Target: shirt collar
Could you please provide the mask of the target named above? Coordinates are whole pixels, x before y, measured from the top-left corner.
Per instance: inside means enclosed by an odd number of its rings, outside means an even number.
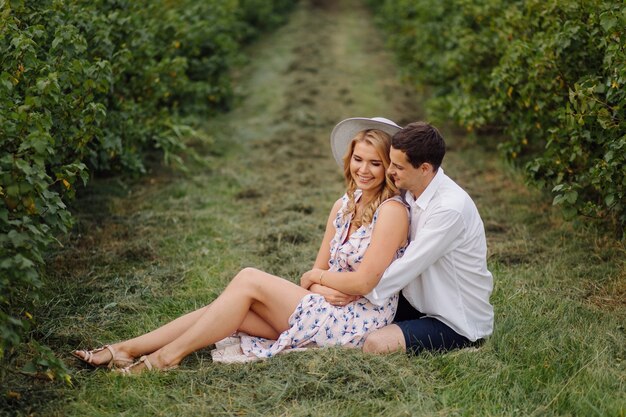
[[[438,189],[445,176],[443,168],[439,167],[436,174],[421,195],[416,199],[410,191],[406,192],[405,198],[408,204],[412,207],[418,208],[422,210],[426,209],[429,203]]]

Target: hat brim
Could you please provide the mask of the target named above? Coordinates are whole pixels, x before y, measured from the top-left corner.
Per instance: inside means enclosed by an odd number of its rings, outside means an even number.
[[[343,168],[343,158],[353,138],[360,132],[364,130],[376,129],[384,132],[392,136],[403,128],[390,121],[370,119],[371,118],[349,118],[338,123],[332,131],[330,136],[331,148],[334,158],[339,166]]]

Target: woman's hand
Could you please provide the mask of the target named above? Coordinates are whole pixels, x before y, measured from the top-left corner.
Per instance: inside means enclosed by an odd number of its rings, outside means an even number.
[[[308,271],[304,273],[301,277],[300,282],[300,286],[306,289],[310,289],[312,285],[317,283],[317,281],[321,275],[324,270],[317,268]]]
[[[358,300],[361,296],[345,294],[341,292],[326,286],[318,284],[314,284],[308,289],[311,291],[318,294],[322,295],[328,303],[332,305],[339,306],[343,306],[348,304],[351,302]]]

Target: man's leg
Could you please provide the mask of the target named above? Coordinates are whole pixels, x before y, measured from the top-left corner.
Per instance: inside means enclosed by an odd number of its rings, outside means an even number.
[[[363,352],[368,353],[388,353],[398,351],[406,351],[406,344],[404,335],[400,327],[395,324],[391,324],[375,331],[369,334],[366,339],[362,348]]]
[[[363,351],[367,353],[387,353],[397,351],[406,351],[416,354],[423,350],[438,351],[445,351],[475,345],[476,343],[459,334],[443,323],[435,319],[428,317],[423,317],[419,319],[403,321],[395,323],[373,332],[368,335],[363,347]]]
[[[387,326],[368,335],[363,347],[363,351],[369,353],[387,353],[397,351],[408,351],[416,354],[423,350],[444,351],[478,344],[464,337],[439,320],[425,316],[420,312],[412,307],[401,294],[394,324]]]

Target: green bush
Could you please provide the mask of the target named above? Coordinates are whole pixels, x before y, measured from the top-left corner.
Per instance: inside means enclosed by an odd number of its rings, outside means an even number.
[[[40,294],[41,281],[39,274],[46,248],[71,227],[72,217],[66,206],[80,184],[85,185],[92,171],[122,171],[138,174],[145,172],[144,162],[148,152],[158,148],[166,161],[182,161],[178,156],[185,148],[183,138],[193,130],[180,122],[185,115],[201,112],[205,116],[227,109],[233,96],[229,71],[240,59],[242,45],[258,33],[257,25],[267,28],[279,23],[294,1],[210,0],[90,0],[0,0],[0,141],[0,284],[0,360],[21,342],[33,319],[29,311]],[[41,346],[37,350],[47,359],[36,362],[54,368],[50,352]],[[61,363],[56,363],[56,370],[64,371]]]
[[[553,193],[554,203],[562,206],[567,217],[600,218],[615,226],[618,236],[623,235],[626,219],[626,6],[620,1],[596,0],[547,2],[536,0],[445,0],[435,3],[424,0],[388,0],[380,2],[370,1],[383,25],[389,29],[390,43],[397,52],[406,76],[430,95],[426,106],[435,118],[452,120],[471,132],[498,133],[489,136],[508,159],[524,167],[529,181]]]

